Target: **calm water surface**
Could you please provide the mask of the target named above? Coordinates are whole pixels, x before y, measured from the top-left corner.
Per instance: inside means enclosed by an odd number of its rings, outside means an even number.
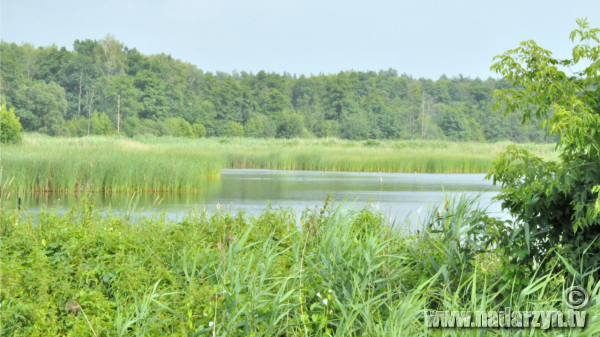
[[[346,205],[354,208],[363,207],[368,204],[385,212],[400,221],[418,214],[425,214],[428,205],[443,201],[444,189],[447,195],[456,195],[465,192],[469,195],[481,194],[480,203],[488,207],[490,215],[502,216],[500,203],[491,203],[491,198],[499,193],[499,187],[484,179],[485,174],[426,174],[331,172],[231,169],[222,170],[221,179],[211,181],[207,189],[201,193],[146,193],[140,195],[135,208],[138,214],[166,213],[169,218],[175,219],[180,218],[192,208],[214,210],[218,208],[234,211],[242,210],[255,214],[259,213],[270,203],[275,207],[291,207],[299,214],[307,208],[312,209],[317,205],[322,206],[329,192],[338,204],[346,200]],[[74,194],[47,193],[24,196],[23,202],[30,213],[37,213],[42,209],[55,209],[60,213],[66,212],[77,199]],[[123,212],[127,206],[131,194],[118,193],[107,195],[97,194],[93,196],[96,208],[104,211]]]

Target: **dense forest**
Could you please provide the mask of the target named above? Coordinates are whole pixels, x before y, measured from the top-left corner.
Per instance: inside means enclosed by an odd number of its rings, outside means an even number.
[[[262,71],[255,74],[241,71],[211,73],[165,54],[147,56],[108,35],[100,40],[75,40],[72,51],[54,46],[36,48],[30,44],[1,43],[1,103],[13,108],[25,131],[34,131],[56,136],[82,136],[90,134],[108,135],[118,133],[130,136],[145,134],[193,137],[233,136],[290,138],[295,137],[337,137],[356,140],[371,139],[444,139],[458,141],[485,141],[544,142],[552,140],[534,123],[522,125],[519,112],[505,118],[500,114],[491,114],[494,90],[511,87],[505,80],[441,76],[438,80],[416,79],[392,69],[378,71],[345,71],[338,74],[300,75],[269,73]]]

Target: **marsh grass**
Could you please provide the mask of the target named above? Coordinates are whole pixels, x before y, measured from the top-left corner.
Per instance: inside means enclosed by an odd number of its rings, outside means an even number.
[[[507,146],[513,144],[508,142],[490,143],[435,141],[416,140],[412,141],[355,141],[335,139],[263,139],[240,138],[202,139],[161,138],[142,136],[135,139],[148,145],[169,147],[173,146],[190,147],[199,149],[211,149],[216,153],[224,155],[226,168],[251,168],[297,170],[382,172],[455,173],[481,173],[488,172],[497,153],[505,150]],[[556,158],[553,144],[520,144],[520,146],[546,159],[551,160]]]
[[[37,134],[27,134],[24,138],[22,145],[3,146],[2,163],[4,170],[1,186],[3,192],[20,191],[75,191],[85,186],[94,191],[198,191],[204,189],[206,180],[219,177],[221,168],[249,168],[295,170],[382,172],[454,173],[475,173],[488,172],[497,153],[504,150],[511,143],[461,143],[442,141],[354,141],[334,139],[289,139],[211,138],[196,139],[138,136],[133,139],[113,137],[54,138]],[[548,160],[556,158],[553,144],[524,144],[520,146]]]
[[[483,218],[474,200],[460,196],[431,208],[429,216],[436,224],[421,223],[421,233],[403,231],[404,224],[389,224],[382,215],[366,208],[353,212],[329,206],[303,212],[301,230],[296,225],[296,216],[288,209],[267,209],[258,217],[245,214],[190,212],[182,222],[170,222],[159,217],[132,222],[126,217],[103,217],[96,213],[86,196],[64,217],[42,212],[35,224],[26,213],[4,209],[0,214],[2,278],[2,335],[65,335],[80,336],[89,335],[91,325],[99,336],[471,336],[591,336],[600,332],[600,283],[588,277],[583,284],[590,294],[590,306],[586,309],[589,323],[587,329],[427,329],[424,323],[424,310],[499,310],[509,305],[513,310],[563,310],[562,291],[567,285],[563,274],[539,275],[521,292],[505,292],[515,280],[505,280],[494,272],[495,252],[489,252],[468,260],[455,249],[464,242],[460,235]],[[75,301],[86,310],[89,326],[83,315],[69,315],[64,308],[69,301]]]
[[[222,165],[219,157],[183,148],[159,148],[149,146],[123,138],[81,138],[71,139],[49,138],[35,135],[25,137],[24,145],[3,146],[2,164],[4,168],[2,186],[2,192],[21,191],[45,192],[52,191],[71,192],[84,189],[107,192],[112,191],[198,191],[203,189],[207,180],[219,176]]]

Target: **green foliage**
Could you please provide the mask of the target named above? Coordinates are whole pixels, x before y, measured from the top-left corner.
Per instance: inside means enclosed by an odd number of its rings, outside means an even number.
[[[195,138],[196,136],[193,129],[191,124],[182,118],[175,118],[171,117],[166,119],[165,121],[169,126],[171,130],[171,134],[176,137]]]
[[[121,121],[121,129],[123,133],[131,137],[132,137],[137,134],[140,126],[140,119],[135,116],[130,116],[132,117],[128,117]]]
[[[207,131],[203,124],[199,123],[195,123],[190,127],[192,127],[192,131],[196,139],[197,138],[201,138],[206,136],[207,132]]]
[[[0,108],[0,131],[1,137],[0,139],[1,143],[20,143],[23,137],[22,132],[21,134],[22,127],[20,123],[19,118],[15,116],[14,108],[8,109],[4,103]]]
[[[362,144],[365,146],[372,147],[377,147],[381,145],[380,142],[373,140],[368,140]]]
[[[117,132],[112,122],[106,113],[102,113],[94,112],[91,117],[90,123],[91,125],[90,134],[97,135],[110,135]]]
[[[336,137],[354,140],[381,139],[445,139],[473,141],[554,142],[558,137],[547,137],[544,130],[519,124],[523,109],[516,109],[514,117],[503,120],[489,116],[493,105],[492,90],[513,87],[505,80],[485,80],[443,76],[436,80],[411,78],[392,69],[384,71],[344,71],[336,74],[293,77],[287,73],[279,74],[262,71],[255,74],[245,72],[228,74],[222,72],[210,73],[164,54],[146,56],[109,35],[99,40],[75,40],[72,51],[54,46],[36,48],[29,44],[0,43],[3,60],[0,69],[2,80],[1,101],[14,108],[25,130],[57,135],[70,135],[88,136],[72,123],[65,127],[64,121],[89,115],[95,111],[106,114],[115,126],[119,119],[125,136],[150,134],[160,136],[172,136],[177,134],[166,120],[170,118],[183,118],[190,124],[202,123],[208,137],[242,136],[240,125],[244,130],[243,136],[255,138]],[[445,112],[458,107],[461,113],[448,116]]]
[[[16,91],[12,101],[17,108],[16,112],[22,122],[24,129],[28,131],[35,130],[54,136],[68,136],[64,118],[67,107],[67,102],[64,89],[54,82],[46,83],[42,81],[28,81],[20,86]]]
[[[165,89],[165,83],[159,79],[156,74],[148,70],[143,71],[138,73],[135,78],[135,86],[143,93],[140,98],[142,108],[139,114],[141,117],[155,120],[167,117],[167,98],[164,93]]]
[[[267,208],[260,214],[190,211],[181,221],[172,221],[158,215],[133,221],[129,214],[103,216],[95,210],[87,193],[79,194],[80,202],[63,216],[44,211],[34,217],[23,212],[5,209],[0,214],[0,233],[3,238],[0,257],[3,269],[3,285],[0,289],[3,318],[0,324],[1,335],[26,335],[79,336],[92,335],[92,329],[100,336],[328,336],[455,336],[458,332],[452,329],[426,329],[423,310],[473,311],[503,310],[508,302],[512,311],[565,310],[561,300],[565,286],[561,274],[535,277],[522,292],[513,292],[506,298],[498,287],[511,288],[493,269],[500,258],[495,252],[483,250],[487,242],[469,241],[478,225],[488,221],[474,199],[461,197],[432,207],[426,221],[418,224],[423,232],[418,234],[411,233],[401,224],[390,224],[384,215],[365,208],[352,212],[333,207],[329,198],[323,208],[303,211],[298,228],[297,216],[291,210]],[[590,304],[586,309],[588,326],[584,329],[529,329],[528,336],[588,336],[598,334],[600,283],[588,277],[585,286],[590,296]],[[511,336],[515,331],[504,329],[486,330],[501,336]],[[472,336],[475,329],[458,330]]]
[[[88,119],[82,116],[73,116],[73,118],[72,119],[68,121],[66,126],[69,132],[69,135],[73,137],[80,137],[88,135]]]
[[[573,42],[577,37],[581,43],[575,46],[570,59],[554,59],[551,52],[540,47],[533,41],[525,41],[517,48],[496,57],[497,61],[491,69],[500,73],[516,87],[523,87],[522,91],[509,88],[494,92],[497,99],[495,110],[505,109],[505,115],[523,108],[523,122],[536,118],[543,119],[541,125],[547,127],[549,133],[560,137],[557,147],[561,156],[559,162],[546,162],[525,150],[511,147],[497,159],[494,170],[490,175],[494,181],[503,184],[503,189],[498,198],[516,219],[515,225],[506,231],[508,255],[513,257],[513,261],[533,270],[536,263],[543,271],[559,259],[579,282],[583,276],[590,274],[599,275],[597,267],[600,263],[600,224],[598,195],[600,182],[600,88],[598,77],[600,69],[600,29],[590,29],[585,20],[577,20],[580,29],[574,30],[570,37]],[[571,73],[582,60],[586,66]]]
[[[302,116],[294,113],[284,113],[280,119],[276,134],[278,138],[297,138],[302,136],[304,131],[304,124]]]
[[[222,135],[229,137],[243,137],[244,135],[244,127],[240,124],[236,122],[232,121],[227,121],[224,128],[224,134]]]
[[[272,121],[266,116],[262,114],[255,114],[250,118],[246,124],[246,135],[250,137],[259,138],[268,138],[275,137],[276,133],[276,129],[273,121]]]

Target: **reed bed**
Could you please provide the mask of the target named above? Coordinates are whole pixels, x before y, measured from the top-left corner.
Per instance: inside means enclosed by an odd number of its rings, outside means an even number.
[[[23,191],[74,191],[85,185],[95,191],[201,191],[207,180],[219,176],[221,168],[240,168],[333,171],[447,173],[476,173],[489,172],[496,154],[512,143],[461,143],[442,141],[353,141],[334,139],[290,139],[208,138],[195,139],[143,136],[138,136],[133,139],[118,137],[55,138],[37,134],[27,134],[21,145],[5,145],[2,149],[2,165],[4,169],[0,186],[4,192]],[[520,146],[548,160],[556,159],[554,144],[521,144]]]
[[[296,170],[379,172],[458,173],[482,173],[489,172],[496,154],[505,150],[512,142],[491,143],[435,141],[421,140],[405,141],[355,141],[335,139],[260,139],[238,138],[202,139],[192,140],[176,138],[161,138],[140,136],[135,139],[148,145],[169,147],[177,146],[201,149],[211,149],[216,153],[224,155],[226,168],[250,168]],[[518,145],[547,160],[553,160],[557,158],[554,144],[520,144]]]
[[[2,161],[3,171],[1,184],[3,192],[35,191],[42,192],[54,191],[71,192],[85,188],[96,191],[198,191],[203,189],[208,179],[219,177],[222,164],[217,157],[180,148],[159,148],[147,146],[126,139],[112,138],[108,140],[87,139],[83,138],[65,140],[31,137],[27,137],[24,145],[2,146]]]
[[[500,310],[508,306],[514,311],[563,310],[562,293],[567,285],[564,274],[538,275],[520,292],[510,290],[516,280],[506,280],[496,273],[500,257],[491,252],[464,259],[457,252],[457,245],[466,243],[459,235],[484,218],[475,200],[462,197],[447,201],[443,207],[432,207],[425,223],[420,223],[421,232],[409,232],[403,224],[389,223],[384,216],[367,208],[352,213],[327,202],[323,208],[303,212],[301,228],[296,227],[296,216],[287,209],[267,209],[259,217],[219,212],[210,214],[203,210],[192,210],[182,222],[169,222],[160,217],[131,221],[131,212],[102,217],[95,211],[84,194],[70,212],[61,218],[52,213],[42,213],[35,224],[25,212],[3,209],[0,215],[2,278],[0,292],[2,303],[1,335],[13,336],[413,336],[593,336],[600,332],[600,282],[586,278],[584,284],[590,295],[586,328],[553,329],[549,326],[535,329],[433,329],[426,327],[424,310]]]

